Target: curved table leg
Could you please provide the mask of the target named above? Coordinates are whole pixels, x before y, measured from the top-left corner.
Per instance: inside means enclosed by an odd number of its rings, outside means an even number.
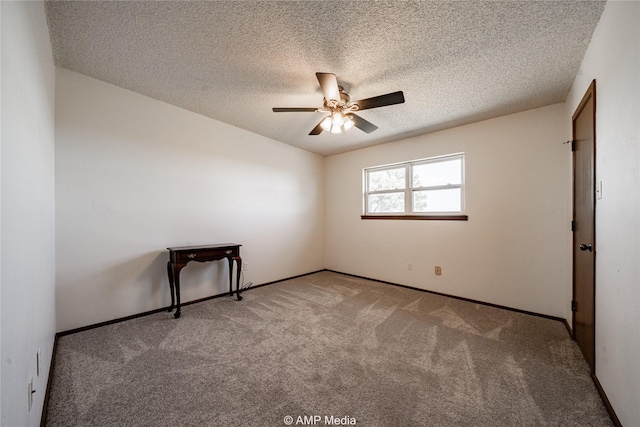
[[[170,312],[173,310],[175,304],[174,287],[174,278],[172,268],[172,263],[169,261],[167,264],[167,270],[170,289],[171,297],[171,304],[167,311]]]
[[[233,296],[232,283],[232,272],[233,262],[233,258],[229,257],[227,257],[228,264],[229,268],[229,296]]]
[[[180,264],[172,264],[172,274],[173,272],[175,290],[176,304],[177,308],[173,318],[179,318],[181,314],[180,297],[180,277],[179,279],[181,269],[186,265]]]
[[[242,261],[241,257],[239,256],[232,259],[236,261],[236,296],[238,301],[242,300],[242,298],[240,294],[240,290],[239,286],[240,280]]]

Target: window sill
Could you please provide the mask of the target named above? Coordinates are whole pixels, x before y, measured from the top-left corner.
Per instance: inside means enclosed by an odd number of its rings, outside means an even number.
[[[378,220],[439,220],[462,221],[468,221],[468,215],[361,215],[361,219],[366,220],[371,220],[369,219]]]

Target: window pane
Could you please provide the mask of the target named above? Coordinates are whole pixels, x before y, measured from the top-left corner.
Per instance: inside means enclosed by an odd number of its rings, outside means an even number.
[[[392,190],[405,188],[405,168],[401,166],[401,168],[372,171],[368,172],[368,191]]]
[[[386,193],[384,194],[374,194],[368,196],[368,213],[400,213],[404,212],[404,193]]]
[[[413,191],[413,211],[422,213],[427,212],[431,213],[436,212],[461,212],[461,188],[455,188],[453,189],[430,190],[422,191]]]
[[[457,158],[438,162],[432,162],[413,166],[413,187],[423,187],[447,185],[449,184],[458,185],[462,182],[462,158]]]

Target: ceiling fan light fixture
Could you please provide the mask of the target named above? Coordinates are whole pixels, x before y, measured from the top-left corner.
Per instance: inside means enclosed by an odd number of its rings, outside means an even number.
[[[338,128],[339,129],[343,126],[344,122],[344,117],[341,112],[336,112],[332,114],[332,123],[334,128]]]
[[[330,131],[332,126],[332,121],[331,116],[327,116],[326,118],[322,120],[321,125],[322,129],[326,131]]]
[[[347,115],[345,118],[343,126],[345,132],[352,128],[355,125],[351,116]]]
[[[324,131],[328,131],[332,133],[337,134],[347,131],[353,127],[354,123],[350,117],[343,114],[342,112],[335,111],[329,116],[325,117],[320,124],[320,125]]]

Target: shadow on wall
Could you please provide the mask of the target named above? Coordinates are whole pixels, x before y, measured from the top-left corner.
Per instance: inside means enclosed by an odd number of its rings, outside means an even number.
[[[112,311],[119,317],[135,314],[170,306],[171,297],[167,271],[167,264],[169,260],[168,251],[155,251],[140,256],[134,257],[105,269],[92,275],[93,282],[102,282],[106,284],[108,297],[102,299],[102,304],[119,304],[123,306],[123,310],[116,310]],[[229,288],[229,271],[227,259],[203,263],[191,262],[180,271],[181,293],[181,303],[228,292]],[[119,315],[124,311],[128,313]]]
[[[180,271],[181,295],[182,303],[197,299],[229,292],[229,269],[227,259],[217,260],[218,261],[200,262],[190,262]],[[147,267],[135,280],[135,285],[144,288],[148,288],[150,292],[150,299],[153,303],[154,308],[159,307],[168,307],[171,301],[171,297],[168,277],[167,266],[169,259],[169,253],[164,251],[157,254]],[[138,301],[138,306],[142,307],[146,301]]]
[[[94,282],[101,282],[105,284],[109,297],[102,301],[106,304],[114,304],[120,302],[124,305],[152,309],[170,305],[170,297],[166,266],[168,259],[168,253],[155,251],[140,256],[129,258],[124,261],[98,271],[91,275]]]
[[[167,272],[168,252],[156,250],[140,255],[123,256],[122,261],[100,266],[83,275],[79,275],[65,283],[61,280],[57,289],[56,301],[59,331],[65,331],[170,307],[171,297]],[[181,303],[185,303],[204,298],[227,293],[229,289],[229,274],[228,261],[222,260],[202,263],[192,262],[182,269],[180,276],[181,286]]]

